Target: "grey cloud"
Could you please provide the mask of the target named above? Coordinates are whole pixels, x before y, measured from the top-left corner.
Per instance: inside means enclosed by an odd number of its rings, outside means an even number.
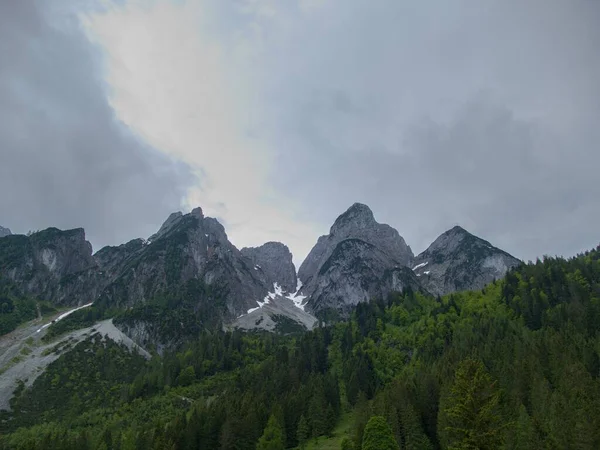
[[[120,243],[130,238],[149,236],[170,212],[179,209],[181,200],[193,180],[189,168],[165,157],[145,144],[117,119],[108,102],[107,88],[102,80],[103,68],[100,52],[86,38],[73,12],[45,2],[30,0],[0,2],[0,223],[19,233],[52,226],[64,228],[83,226],[95,246]]]
[[[378,2],[376,7],[360,1],[330,1],[318,17],[310,17],[276,46],[266,63],[276,65],[281,71],[269,70],[268,87],[278,92],[279,109],[271,118],[271,135],[282,150],[277,163],[289,169],[285,179],[272,181],[321,224],[324,233],[337,215],[356,200],[372,205],[377,218],[395,226],[418,252],[440,233],[458,223],[526,260],[545,254],[573,255],[600,242],[600,185],[597,181],[597,169],[600,165],[600,55],[600,3],[591,1],[536,1],[428,2]]]

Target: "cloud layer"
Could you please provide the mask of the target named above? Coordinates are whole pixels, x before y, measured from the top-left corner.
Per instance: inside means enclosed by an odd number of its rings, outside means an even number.
[[[15,232],[25,232],[50,226],[66,228],[83,226],[96,248],[105,244],[117,244],[131,238],[150,235],[170,212],[179,208],[188,188],[194,180],[184,164],[176,163],[144,142],[118,120],[108,102],[107,87],[103,74],[100,51],[88,42],[74,13],[63,7],[67,4],[55,2],[51,10],[46,2],[24,0],[16,2],[0,2],[0,165],[0,222]]]
[[[132,230],[152,223],[183,196],[188,207],[198,204],[223,221],[236,246],[257,245],[270,239],[288,243],[298,263],[339,214],[357,200],[371,205],[377,218],[396,227],[417,252],[424,249],[438,234],[458,223],[519,257],[530,260],[541,254],[571,254],[597,244],[600,239],[596,224],[600,221],[600,188],[595,171],[600,165],[600,86],[600,3],[586,0],[484,0],[475,2],[323,0],[151,1],[103,2],[103,8],[79,12],[87,34],[102,51],[103,67],[94,48],[78,30],[59,31],[38,14],[24,14],[20,28],[0,27],[29,56],[0,70],[2,105],[3,123],[2,148],[24,148],[9,160],[12,183],[23,191],[14,201],[3,195],[0,214],[28,218],[24,222],[97,223],[98,233],[108,233],[106,207],[117,211],[110,229]],[[40,205],[55,170],[65,187]],[[191,191],[189,172],[170,163],[170,157],[184,162],[195,177]],[[36,183],[25,183],[19,173],[31,173]],[[13,45],[0,48],[1,56],[9,58]],[[53,114],[34,113],[37,103]],[[113,188],[100,188],[105,179],[111,180]],[[105,206],[118,194],[123,194],[115,205]],[[16,158],[28,150],[35,158]]]

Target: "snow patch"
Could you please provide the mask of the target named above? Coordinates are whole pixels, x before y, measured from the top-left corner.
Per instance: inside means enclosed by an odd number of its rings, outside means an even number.
[[[426,262],[419,264],[412,269],[414,271],[418,269],[427,265],[428,263],[429,262]]]
[[[49,323],[44,325],[35,332],[38,333],[52,324],[57,322],[67,317],[71,314],[76,311],[84,308],[89,307],[94,303],[92,302],[73,309],[66,312],[57,317],[55,320]]]
[[[426,275],[429,275],[430,271],[424,271],[425,276]]]
[[[302,281],[298,278],[297,281],[296,292],[290,294],[285,298],[291,299],[294,304],[297,307],[303,311],[304,311],[304,307],[303,302],[306,298],[307,297],[303,295],[299,295],[299,293],[303,285]]]
[[[273,292],[268,292],[262,301],[257,301],[258,307],[251,308],[246,312],[249,314],[261,308],[265,305],[268,304],[277,297],[284,297],[287,299],[291,300],[296,307],[303,311],[305,310],[303,304],[307,296],[299,294],[303,284],[300,279],[297,279],[296,292],[287,294],[280,285],[276,281],[273,285]],[[258,264],[255,268],[257,267],[260,268]]]
[[[255,308],[252,308],[247,311],[247,315],[254,311],[262,307],[267,304],[269,304],[271,299],[272,300],[274,299],[278,296],[283,296],[283,291],[280,285],[276,282],[273,285],[274,292],[268,292],[266,296],[264,298],[262,302],[261,301],[257,301],[257,302],[259,306]]]

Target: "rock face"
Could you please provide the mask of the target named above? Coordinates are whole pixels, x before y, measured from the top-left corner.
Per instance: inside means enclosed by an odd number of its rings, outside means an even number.
[[[84,230],[80,228],[64,231],[53,228],[26,236],[22,235],[10,235],[0,239],[0,275],[16,283],[24,293],[46,300],[58,305],[75,305],[88,303],[96,298],[103,286],[102,277],[98,272],[98,265],[92,255],[92,246],[85,238]]]
[[[372,212],[368,206],[356,202],[344,213],[338,217],[330,229],[329,235],[321,236],[313,248],[299,268],[298,276],[306,287],[320,269],[332,255],[337,245],[346,239],[355,239],[369,243],[377,248],[389,258],[397,262],[401,265],[409,265],[414,256],[410,248],[396,230],[388,225],[376,222]]]
[[[407,287],[434,295],[442,295],[461,290],[480,289],[495,279],[502,278],[509,269],[519,264],[519,260],[459,227],[454,228],[441,235],[425,252],[415,258],[410,248],[395,229],[376,222],[370,209],[363,204],[355,204],[335,221],[329,235],[320,237],[299,270],[299,279],[304,283],[302,294],[307,296],[306,309],[320,317],[329,317],[330,312],[341,317],[347,317],[357,303],[368,301],[374,297],[384,297],[392,291],[404,291]]]
[[[366,301],[375,296],[384,295],[393,290],[400,290],[409,285],[419,287],[415,274],[405,268],[412,263],[414,256],[410,248],[396,230],[389,226],[375,221],[372,211],[365,205],[356,203],[336,219],[327,236],[320,237],[316,244],[300,267],[299,277],[303,284],[302,293],[308,297],[307,310],[316,314],[331,310],[345,317],[357,303]]]
[[[115,280],[126,266],[126,262],[132,259],[136,255],[141,254],[146,243],[143,239],[135,239],[119,246],[108,246],[101,249],[94,255],[94,257],[99,267],[101,274],[106,278],[108,282]]]
[[[217,220],[205,216],[199,207],[188,214],[176,213],[170,215],[158,232],[147,240],[135,239],[123,245],[103,248],[94,255],[82,229],[63,231],[53,228],[27,236],[11,235],[0,240],[0,277],[5,277],[16,283],[23,292],[59,305],[80,305],[92,302],[111,308],[128,308],[145,304],[174,293],[187,313],[180,312],[168,317],[156,318],[151,315],[152,307],[129,321],[122,320],[118,325],[146,344],[157,336],[169,336],[169,340],[155,341],[156,346],[171,346],[179,334],[191,333],[199,327],[214,326],[220,322],[228,324],[265,304],[270,295],[281,297],[280,307],[276,307],[277,301],[263,311],[272,323],[310,328],[315,319],[294,304],[297,281],[291,253],[285,245],[273,242],[241,252],[229,241],[223,227]],[[170,328],[176,328],[184,322],[189,329],[169,334]],[[276,286],[277,295],[269,293]]]
[[[223,318],[234,318],[255,306],[268,293],[268,283],[263,274],[255,270],[251,262],[234,246],[230,243],[222,226],[216,219],[204,217],[201,209],[197,208],[188,214],[172,214],[158,232],[146,242],[140,240],[132,241],[124,246],[102,249],[96,256],[100,265],[110,277],[110,282],[102,294],[103,300],[117,306],[131,306],[149,301],[162,292],[177,289],[191,279],[200,280],[206,285],[223,288],[224,305]]]
[[[273,286],[274,283],[278,283],[285,292],[295,292],[297,284],[296,270],[292,261],[292,254],[287,246],[278,242],[268,242],[259,247],[241,249],[241,254],[251,261],[255,270],[263,272],[269,286]]]
[[[510,268],[520,265],[520,261],[509,254],[493,246],[488,242],[473,235],[460,227],[456,226],[438,237],[429,247],[415,259],[413,269],[425,289],[434,295],[444,295],[455,291],[480,289],[494,280],[502,278]]]
[[[11,235],[12,234],[10,229],[0,226],[0,238]]]

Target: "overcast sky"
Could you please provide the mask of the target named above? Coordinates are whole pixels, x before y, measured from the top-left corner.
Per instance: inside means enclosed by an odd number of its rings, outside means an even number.
[[[199,206],[223,223],[233,243],[240,247],[277,239],[289,245],[298,263],[339,215],[356,200],[370,205],[379,221],[395,226],[417,254],[442,232],[458,224],[524,260],[545,254],[570,256],[600,243],[600,2],[593,0],[376,0],[154,0],[0,1],[0,224],[19,232],[48,227],[85,227],[94,248],[152,234],[171,211]]]

